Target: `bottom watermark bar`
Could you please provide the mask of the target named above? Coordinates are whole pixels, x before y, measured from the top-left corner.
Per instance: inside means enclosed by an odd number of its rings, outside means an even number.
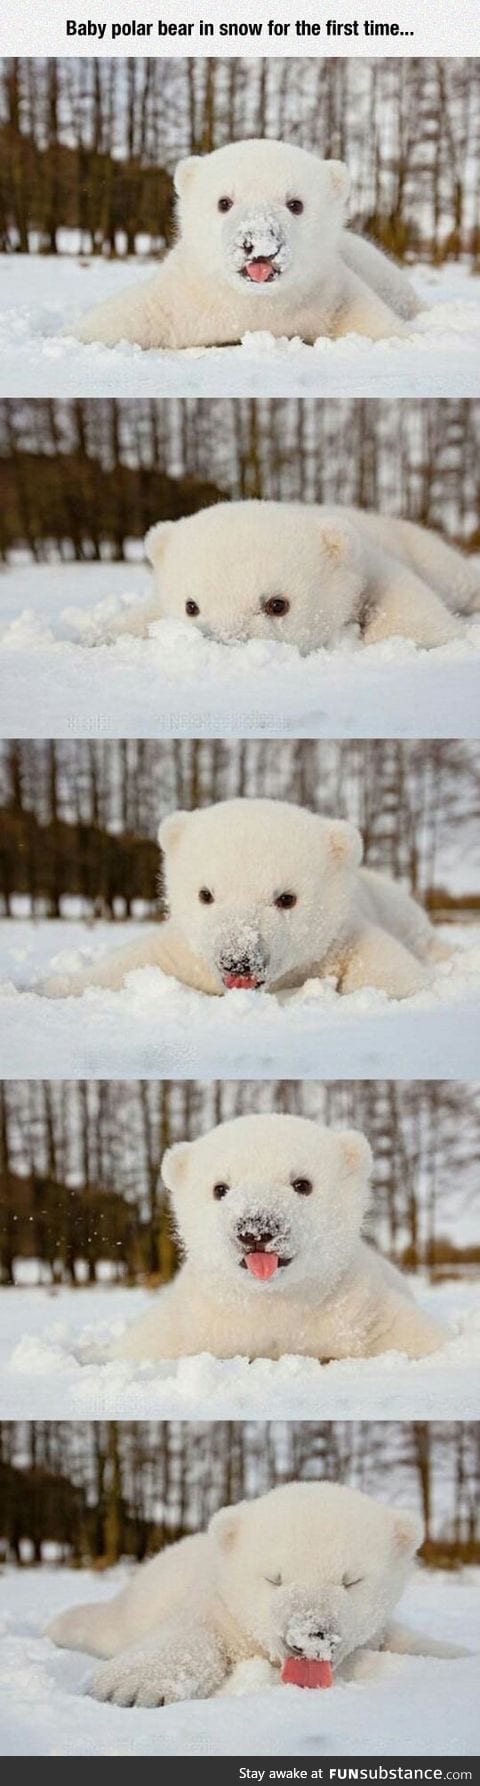
[[[184,1780],[195,1782],[195,1786],[243,1786],[243,1782],[251,1782],[255,1786],[268,1786],[272,1783],[321,1782],[323,1786],[338,1786],[342,1783],[376,1783],[385,1786],[397,1782],[439,1783],[456,1782],[473,1782],[473,1786],[480,1786],[480,1758],[476,1756],[417,1757],[412,1755],[397,1757],[363,1756],[358,1759],[353,1755],[284,1757],[252,1757],[211,1755],[200,1738],[198,1754],[174,1756],[153,1752],[151,1757],[140,1754],[135,1757],[134,1746],[127,1757],[117,1752],[111,1756],[83,1757],[68,1756],[69,1786],[76,1786],[76,1759],[82,1768],[88,1758],[89,1778],[94,1771],[90,1786],[95,1786],[96,1760],[102,1769],[102,1786],[108,1786],[109,1759],[115,1769],[115,1786],[131,1777],[132,1762],[152,1761],[158,1783],[160,1763],[162,1786],[183,1786]],[[65,1761],[65,1754],[58,1752],[58,1759]],[[49,1756],[49,1762],[57,1758],[55,1753]]]

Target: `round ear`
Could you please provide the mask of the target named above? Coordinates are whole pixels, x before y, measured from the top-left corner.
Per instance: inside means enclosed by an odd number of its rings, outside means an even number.
[[[178,810],[162,820],[158,830],[158,841],[163,851],[167,854],[172,852],[178,844],[181,835],[190,816],[188,811]]]
[[[328,160],[326,166],[329,180],[330,190],[337,199],[345,202],[349,194],[350,188],[350,177],[348,168],[344,162],[337,160]]]
[[[172,1145],[164,1154],[161,1165],[161,1178],[168,1191],[176,1191],[185,1181],[191,1144],[184,1142]]]
[[[328,836],[328,845],[329,855],[333,864],[337,867],[355,867],[361,864],[363,853],[363,843],[359,831],[348,822],[340,820],[333,820],[329,823]]]
[[[163,557],[170,536],[175,526],[175,522],[160,522],[148,530],[144,541],[144,545],[146,556],[151,565],[156,568]]]
[[[208,1529],[220,1549],[224,1551],[231,1550],[235,1542],[240,1522],[241,1509],[245,1506],[246,1502],[241,1502],[224,1508],[215,1514],[210,1521]]]
[[[333,564],[342,563],[347,557],[349,550],[349,543],[344,533],[333,525],[324,525],[321,521],[320,526],[320,541],[323,551]]]
[[[394,1528],[393,1541],[396,1554],[413,1557],[422,1543],[424,1536],[424,1526],[420,1516],[410,1511],[403,1511],[394,1512]]]
[[[181,198],[185,197],[191,187],[201,160],[200,156],[191,156],[182,159],[175,168],[174,181],[176,192]]]
[[[338,1139],[340,1146],[342,1165],[345,1176],[358,1176],[368,1181],[372,1169],[373,1159],[371,1147],[365,1135],[360,1131],[353,1129],[338,1132]]]

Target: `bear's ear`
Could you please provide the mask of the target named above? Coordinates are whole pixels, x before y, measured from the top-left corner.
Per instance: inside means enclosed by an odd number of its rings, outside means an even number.
[[[210,1521],[208,1529],[220,1549],[227,1551],[231,1549],[235,1542],[240,1521],[240,1510],[244,1503],[239,1503],[235,1505],[226,1507],[215,1514]]]
[[[338,1140],[340,1145],[343,1168],[346,1176],[352,1174],[356,1176],[360,1174],[366,1178],[370,1176],[373,1160],[372,1151],[368,1141],[363,1133],[354,1129],[341,1131],[338,1135]]]
[[[396,1554],[413,1557],[424,1539],[424,1526],[420,1516],[410,1511],[402,1511],[394,1513],[394,1526],[393,1541]]]
[[[349,195],[350,187],[350,177],[348,168],[344,162],[337,160],[328,160],[326,166],[331,190],[336,198],[345,201]]]
[[[175,522],[160,522],[149,529],[145,537],[144,545],[146,556],[151,565],[156,568],[163,557],[170,536],[175,526]]]
[[[191,1144],[183,1142],[175,1144],[168,1148],[163,1157],[161,1167],[161,1175],[163,1183],[169,1191],[176,1191],[185,1181]]]
[[[333,564],[340,564],[346,559],[349,549],[349,543],[344,533],[337,527],[320,525],[321,542],[324,552]]]
[[[182,199],[187,193],[191,187],[196,171],[200,165],[201,157],[197,156],[189,156],[181,160],[175,168],[174,181],[176,192]]]
[[[328,848],[330,859],[336,867],[359,866],[362,860],[363,852],[363,844],[359,831],[348,822],[340,820],[332,820],[329,825],[328,832]]]
[[[177,810],[162,820],[158,830],[158,841],[165,854],[171,853],[176,848],[190,815],[189,811]]]

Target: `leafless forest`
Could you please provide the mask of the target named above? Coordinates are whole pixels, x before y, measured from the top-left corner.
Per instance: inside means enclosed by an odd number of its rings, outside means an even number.
[[[473,59],[264,59],[102,59],[77,57],[70,59],[5,59],[0,77],[0,240],[5,250],[60,252],[73,246],[83,252],[130,253],[160,248],[171,238],[173,215],[172,171],[179,156],[206,152],[244,136],[280,137],[325,156],[346,160],[352,177],[351,220],[401,258],[418,256],[435,264],[462,256],[475,266],[479,249],[477,173],[479,158],[478,63]]]
[[[463,917],[475,911],[479,898],[478,825],[480,782],[480,746],[458,742],[357,742],[177,740],[165,741],[14,741],[0,745],[0,898],[5,914],[115,916],[162,916],[161,858],[156,839],[160,817],[175,808],[192,809],[233,796],[266,796],[299,803],[319,812],[348,818],[361,827],[366,862],[402,878],[425,901],[434,916]]]
[[[180,1536],[204,1527],[217,1508],[294,1479],[334,1479],[395,1504],[411,1506],[423,1514],[426,1536],[422,1554],[428,1565],[453,1568],[480,1560],[478,1517],[480,1477],[480,1426],[476,1423],[347,1422],[301,1423],[100,1423],[4,1423],[0,1429],[0,1558],[22,1562],[60,1561],[107,1566],[126,1554],[140,1559]]]
[[[0,562],[8,563],[19,549],[38,561],[122,559],[155,521],[178,518],[218,500],[254,498],[355,504],[405,516],[436,529],[467,550],[480,551],[480,405],[474,402],[437,400],[417,401],[187,400],[181,401],[0,401]]]
[[[373,1241],[401,1268],[426,1273],[433,1282],[449,1276],[477,1275],[480,1265],[480,1086],[450,1082],[389,1082],[377,1080],[318,1083],[280,1082],[8,1082],[0,1083],[0,1283],[21,1286],[26,1277],[48,1285],[110,1282],[167,1282],[177,1267],[177,1251],[160,1176],[163,1151],[177,1140],[192,1140],[217,1123],[253,1111],[277,1111],[298,1114],[335,1126],[358,1126],[368,1135],[374,1154],[371,1214],[367,1230]]]

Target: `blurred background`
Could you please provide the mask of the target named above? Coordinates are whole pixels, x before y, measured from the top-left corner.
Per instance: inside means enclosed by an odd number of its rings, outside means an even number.
[[[367,1134],[373,1150],[372,1207],[366,1230],[372,1241],[402,1269],[435,1285],[450,1281],[474,1286],[480,1272],[480,1085],[450,1081],[202,1082],[0,1081],[0,1284],[25,1290],[40,1285],[53,1292],[59,1287],[156,1285],[168,1281],[177,1268],[178,1256],[161,1175],[163,1151],[176,1141],[194,1139],[219,1122],[254,1111],[294,1113],[334,1126],[358,1127]]]
[[[280,137],[326,157],[345,159],[352,175],[350,219],[398,257],[419,258],[434,265],[461,258],[477,268],[480,242],[476,188],[478,161],[478,64],[474,59],[254,58],[210,59],[14,58],[3,60],[0,77],[0,242],[5,252],[128,255],[160,252],[171,241],[173,226],[173,171],[179,156],[205,153],[243,136]]]
[[[202,1422],[94,1422],[3,1423],[0,1429],[0,1563],[68,1565],[105,1568],[126,1556],[140,1560],[180,1537],[204,1527],[217,1509],[294,1479],[329,1479],[352,1486],[388,1502],[421,1512],[426,1534],[422,1560],[434,1569],[453,1569],[480,1562],[478,1515],[480,1480],[480,1424],[471,1422]]]
[[[146,528],[160,520],[174,520],[220,500],[255,498],[359,505],[406,517],[432,527],[468,552],[480,551],[479,501],[480,479],[480,404],[463,400],[390,401],[252,400],[77,400],[4,400],[0,402],[0,566],[74,561],[85,564],[140,557]]]
[[[456,923],[472,921],[480,908],[480,744],[436,741],[322,741],[126,740],[91,740],[13,741],[0,743],[0,911],[12,919],[51,918],[82,920],[163,917],[161,853],[156,841],[160,817],[176,808],[192,809],[235,796],[277,798],[355,822],[363,833],[365,862],[400,879],[421,899],[434,919]]]

